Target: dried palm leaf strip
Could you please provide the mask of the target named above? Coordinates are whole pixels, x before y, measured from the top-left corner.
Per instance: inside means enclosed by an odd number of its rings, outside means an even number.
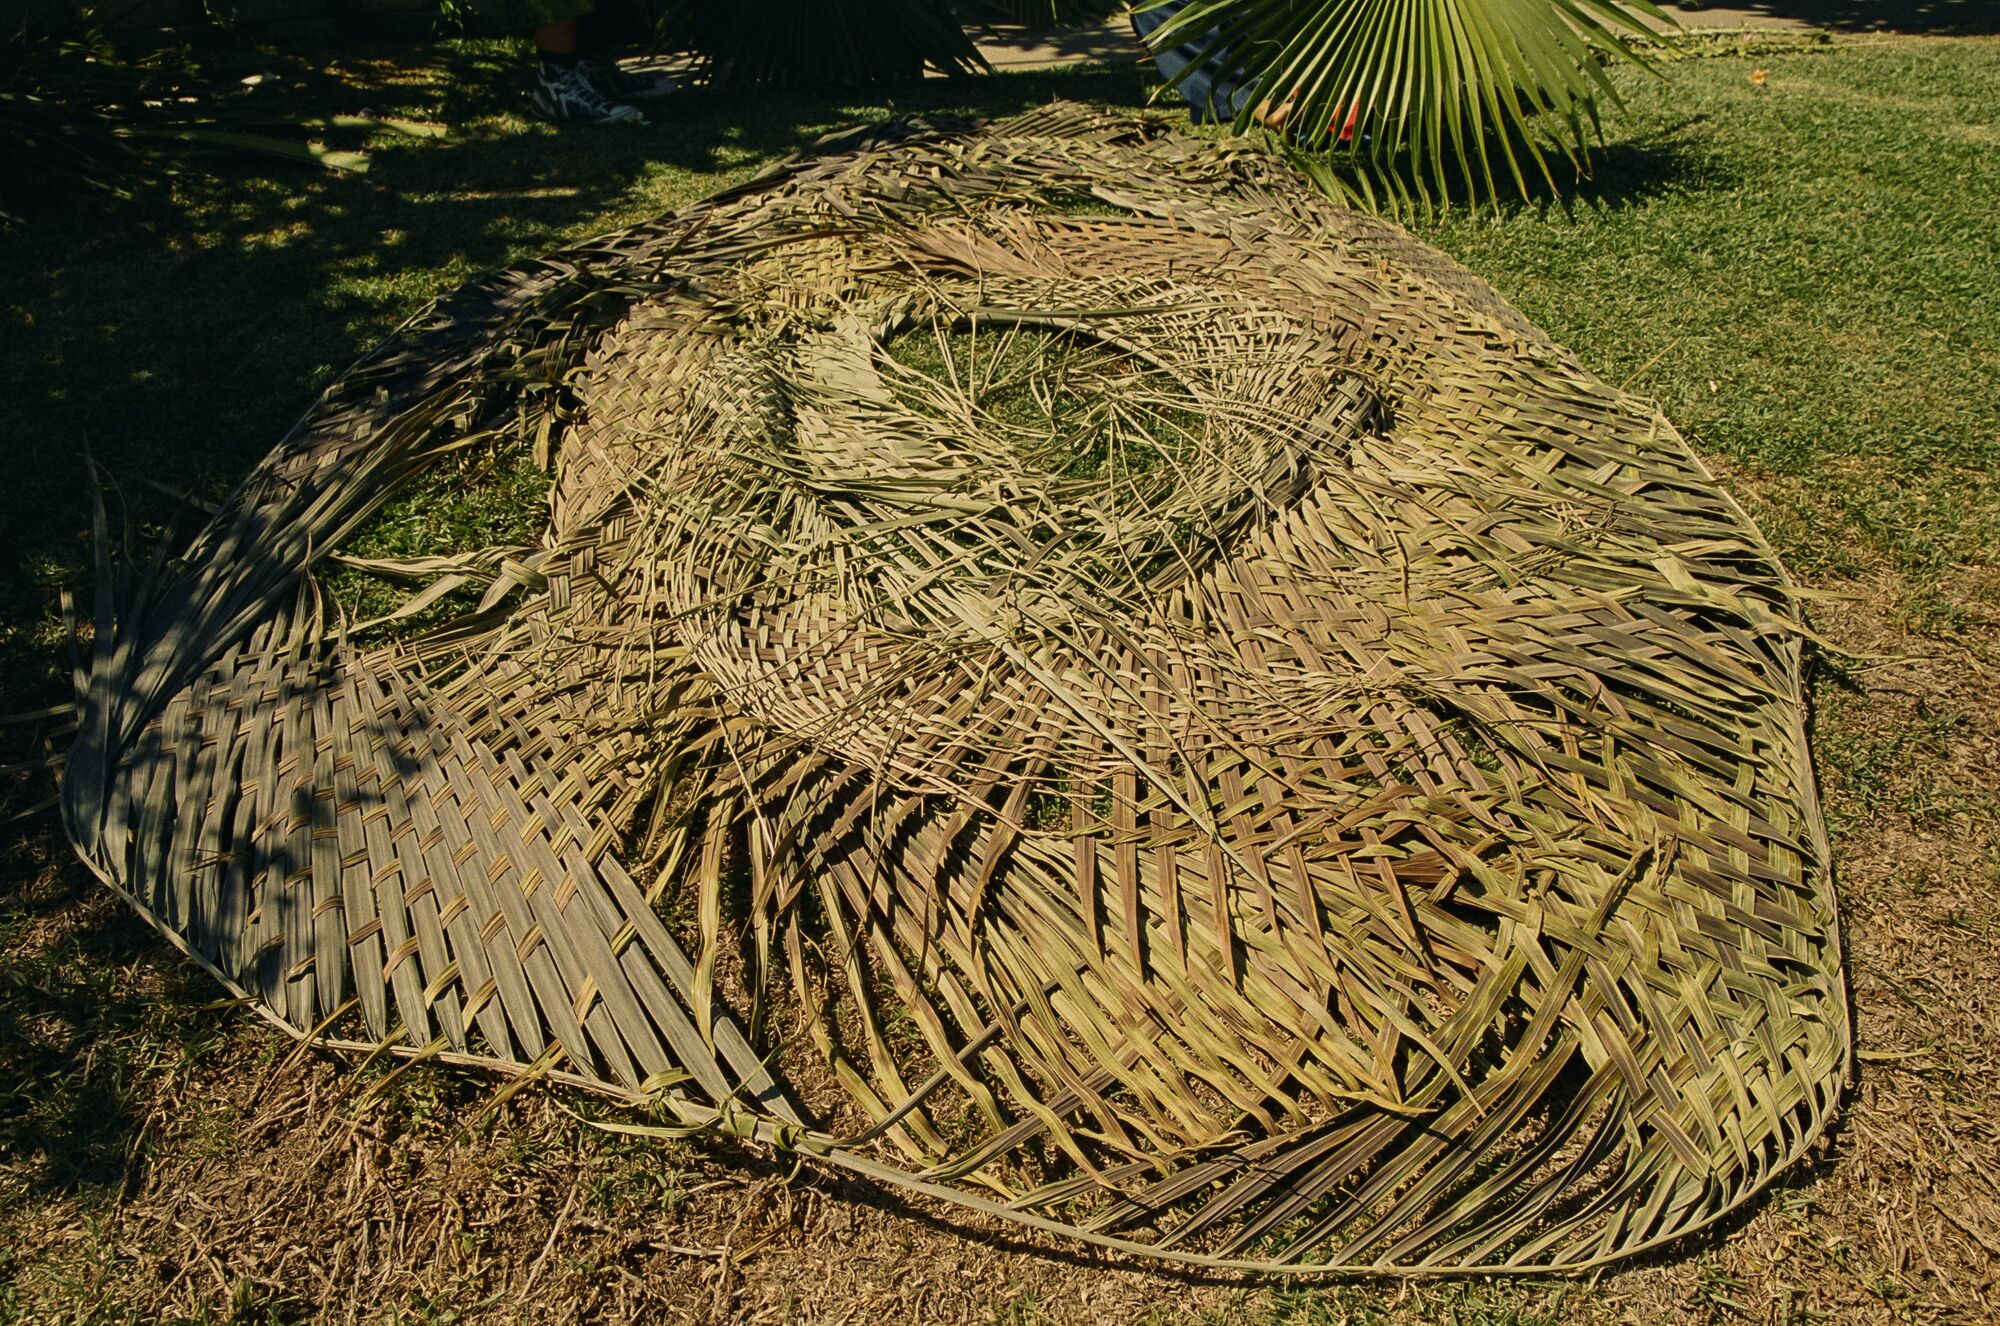
[[[914,122],[848,137],[691,209],[477,281],[424,313],[332,387],[184,553],[101,598],[63,806],[83,859],[216,977],[293,1035],[532,1074],[656,1107],[674,1128],[742,1135],[1068,1237],[1206,1266],[1404,1273],[1583,1268],[1654,1246],[1733,1210],[1813,1142],[1835,1108],[1850,1054],[1835,906],[1807,745],[1799,597],[1760,534],[1654,407],[1603,385],[1468,273],[1391,226],[1317,199],[1246,143],[1181,140],[1149,123],[1058,105],[985,127]],[[477,612],[414,639],[352,634],[328,614],[312,572],[413,474],[495,436],[537,447],[555,467],[546,531],[535,549],[469,549],[388,571],[490,585]]]

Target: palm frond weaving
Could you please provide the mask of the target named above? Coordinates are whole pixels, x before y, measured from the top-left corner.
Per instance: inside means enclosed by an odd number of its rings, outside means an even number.
[[[1805,742],[1799,598],[1762,536],[1654,407],[1602,384],[1471,275],[1393,226],[1316,198],[1260,149],[1058,105],[985,127],[915,122],[846,138],[688,210],[477,281],[429,309],[332,387],[192,543],[104,596],[82,671],[82,725],[62,789],[70,834],[90,867],[225,984],[295,1036],[537,1075],[646,1106],[667,1125],[746,1138],[1068,1237],[1212,1266],[1395,1271],[1587,1267],[1661,1243],[1739,1206],[1824,1129],[1847,1068],[1848,1028],[1826,842]],[[534,548],[467,549],[400,572],[484,587],[477,610],[410,638],[347,629],[313,575],[405,480],[494,435],[528,438],[555,469],[545,534]]]

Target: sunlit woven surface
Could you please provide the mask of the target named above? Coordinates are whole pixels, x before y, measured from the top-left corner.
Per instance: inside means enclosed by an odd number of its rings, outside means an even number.
[[[914,125],[852,140],[685,212],[474,283],[441,303],[340,381],[225,508],[185,562],[127,590],[98,630],[64,808],[85,860],[219,977],[295,1033],[538,1072],[1071,1235],[1213,1261],[1309,1268],[1580,1267],[1657,1243],[1736,1206],[1817,1136],[1835,1102],[1849,1042],[1824,835],[1804,741],[1798,604],[1766,543],[1654,408],[1602,384],[1465,271],[1390,226],[1314,199],[1262,155],[1057,106],[980,130]],[[468,551],[430,569],[490,584],[483,612],[415,643],[352,646],[302,576],[410,474],[490,430],[521,430],[552,454],[557,479],[541,548]]]

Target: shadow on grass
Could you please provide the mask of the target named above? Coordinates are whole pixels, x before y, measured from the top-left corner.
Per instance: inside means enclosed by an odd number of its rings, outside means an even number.
[[[1503,203],[1503,207],[1539,210],[1613,209],[1647,202],[1693,187],[1714,188],[1728,185],[1734,172],[1698,145],[1698,132],[1709,117],[1693,114],[1639,137],[1612,142],[1594,151],[1585,172],[1571,179],[1563,190],[1551,193],[1545,186],[1528,199]]]
[[[31,1193],[97,1193],[113,1198],[128,1191],[144,1162],[137,1142],[147,1122],[139,1100],[166,1100],[177,1081],[220,1046],[228,1030],[228,1014],[214,1007],[220,993],[194,965],[162,952],[156,933],[73,862],[58,859],[0,891],[0,934],[6,953],[0,997],[0,1154],[8,1155],[11,1177]],[[68,852],[59,832],[47,825],[15,844],[8,867],[22,865],[20,856]]]

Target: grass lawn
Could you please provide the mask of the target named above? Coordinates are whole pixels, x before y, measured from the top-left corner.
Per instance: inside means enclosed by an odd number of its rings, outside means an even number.
[[[1692,60],[1634,77],[1599,173],[1568,200],[1428,219],[1413,228],[1482,275],[1605,378],[1654,397],[1750,507],[1821,604],[1816,738],[1840,871],[1862,1065],[1849,1109],[1820,1156],[1723,1229],[1592,1283],[1295,1286],[1189,1280],[1037,1250],[1013,1234],[694,1145],[636,1145],[585,1129],[549,1093],[523,1092],[467,1127],[496,1092],[492,1082],[421,1067],[371,1099],[374,1070],[290,1054],[84,876],[46,812],[0,828],[0,1321],[621,1320],[1375,1323],[1982,1321],[2000,1315],[2000,1000],[2000,561],[2000,40],[1843,40],[1819,51]],[[166,526],[181,491],[208,498],[226,490],[336,372],[427,300],[480,271],[682,205],[841,125],[912,111],[1006,112],[1060,96],[1133,106],[1147,89],[1131,69],[1019,74],[851,97],[756,94],[663,112],[652,126],[561,135],[519,117],[519,55],[496,43],[340,49],[309,72],[299,56],[245,50],[211,58],[218,79],[266,71],[262,99],[452,122],[446,139],[381,139],[367,176],[188,172],[160,187],[0,237],[0,414],[10,439],[0,497],[0,719],[66,699],[60,589],[86,594],[91,548],[86,456],[101,469],[113,515],[141,537]],[[485,541],[521,530],[533,476],[477,460],[376,529],[379,550],[408,554],[446,535]],[[61,740],[51,721],[0,724],[0,818],[48,796],[46,773],[15,770]]]

